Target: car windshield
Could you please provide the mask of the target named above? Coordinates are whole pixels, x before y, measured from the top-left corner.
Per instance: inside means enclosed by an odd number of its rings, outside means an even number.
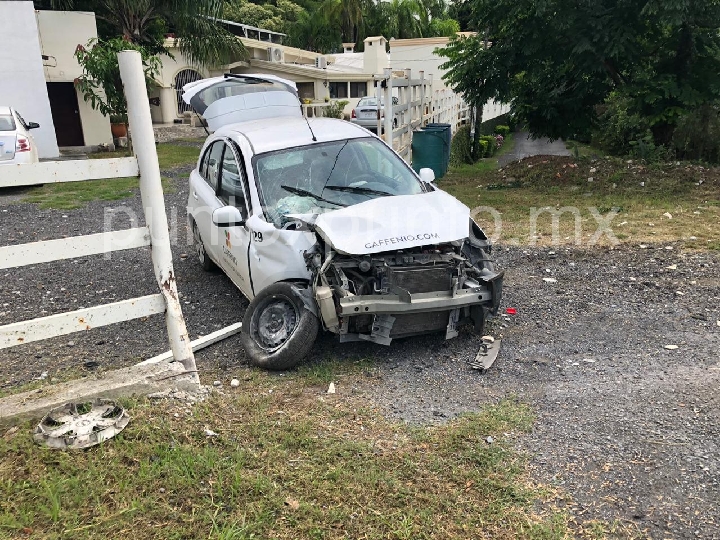
[[[15,131],[16,127],[14,119],[12,115],[0,114],[0,131]]]
[[[420,194],[425,191],[423,185],[405,163],[376,138],[359,138],[299,147],[258,155],[253,160],[258,189],[267,219],[279,227],[283,227],[290,219],[289,214],[317,214],[357,204],[372,199],[387,196]]]

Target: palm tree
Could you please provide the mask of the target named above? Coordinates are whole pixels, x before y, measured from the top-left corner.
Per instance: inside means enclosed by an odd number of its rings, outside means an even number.
[[[340,46],[341,36],[336,23],[332,20],[333,14],[332,9],[334,5],[330,0],[312,13],[301,12],[297,21],[288,29],[288,36],[290,45],[307,50],[324,53],[332,52]]]
[[[418,0],[393,0],[390,2],[391,8],[394,12],[397,19],[398,35],[396,37],[400,39],[409,38],[423,37],[424,31],[428,24],[428,13],[423,4]]]
[[[221,17],[224,0],[37,0],[35,4],[47,4],[54,9],[80,9],[94,12],[107,38],[120,36],[129,41],[147,47],[150,51],[158,52],[164,50],[162,44],[166,33],[173,33],[178,39],[178,47],[191,61],[203,65],[223,65],[247,56],[246,51],[240,40],[216,23],[216,19]]]

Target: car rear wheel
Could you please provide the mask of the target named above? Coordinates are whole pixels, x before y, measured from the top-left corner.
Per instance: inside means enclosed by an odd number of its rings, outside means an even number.
[[[198,227],[193,219],[192,226],[194,248],[199,262],[202,268],[207,271],[213,271],[216,267],[215,263],[210,259],[207,253]]]
[[[291,368],[300,363],[310,351],[312,347],[319,330],[319,322],[316,316],[309,311],[293,289],[293,283],[276,283],[261,291],[251,302],[244,316],[241,335],[241,341],[252,365],[270,370],[282,370]]]

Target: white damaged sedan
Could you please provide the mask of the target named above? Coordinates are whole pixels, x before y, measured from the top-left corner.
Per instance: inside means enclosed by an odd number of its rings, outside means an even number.
[[[303,118],[293,83],[266,75],[228,75],[187,84],[183,97],[206,120],[211,131],[190,179],[188,215],[200,264],[207,270],[219,266],[251,302],[243,319],[242,342],[252,364],[269,369],[287,369],[301,362],[310,350],[320,329],[338,334],[340,342],[367,341],[385,345],[398,338],[442,330],[447,340],[457,335],[457,327],[466,320],[481,331],[488,316],[497,313],[501,297],[502,272],[496,272],[490,259],[491,243],[472,218],[467,207],[432,184],[433,171],[424,168],[419,176],[385,143],[358,126],[337,119]]]

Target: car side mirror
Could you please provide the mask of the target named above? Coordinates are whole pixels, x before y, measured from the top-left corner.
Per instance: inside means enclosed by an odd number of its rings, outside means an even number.
[[[28,130],[35,129],[39,128],[40,126],[38,123],[34,122],[30,122],[27,124],[27,128]]]
[[[213,211],[212,218],[212,223],[218,227],[227,227],[242,226],[246,224],[239,209],[234,206],[224,206]]]
[[[419,172],[419,176],[422,181],[427,184],[432,184],[435,180],[435,174],[433,169],[429,168],[422,168]]]

